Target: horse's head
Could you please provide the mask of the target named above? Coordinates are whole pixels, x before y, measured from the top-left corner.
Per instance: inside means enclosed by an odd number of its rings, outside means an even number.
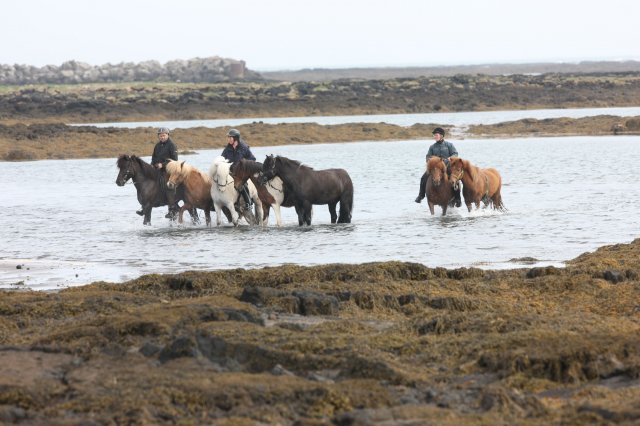
[[[134,162],[132,156],[122,154],[117,160],[117,167],[119,168],[119,172],[115,183],[119,186],[124,186],[127,181],[135,176]]]
[[[443,181],[447,181],[448,177],[447,178],[446,164],[440,157],[434,156],[429,159],[427,166],[427,173],[431,176],[433,185],[438,187]]]
[[[167,184],[168,188],[173,189],[177,188],[178,185],[184,181],[185,173],[185,161],[180,162],[172,160],[169,160],[165,167],[167,173],[168,179]]]
[[[277,158],[272,155],[267,155],[263,163],[262,168],[262,172],[259,181],[261,184],[265,184],[270,180],[274,178],[277,174],[276,167],[276,162]]]
[[[451,172],[450,177],[452,184],[456,183],[462,179],[464,172],[464,167],[463,160],[458,157],[449,157],[449,163]]]

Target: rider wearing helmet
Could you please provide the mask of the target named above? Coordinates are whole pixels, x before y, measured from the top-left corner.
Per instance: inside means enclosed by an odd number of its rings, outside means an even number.
[[[165,127],[160,127],[157,131],[158,142],[156,144],[154,148],[151,161],[151,165],[158,169],[161,173],[165,174],[165,167],[169,160],[178,160],[178,156],[176,144],[170,139],[170,130]],[[179,206],[177,202],[173,202],[175,195],[175,190],[169,190],[166,185],[166,179],[164,179],[165,183],[163,187],[169,203],[169,211],[165,217],[169,218],[173,218],[179,209]],[[143,209],[135,212],[140,215],[144,214]]]
[[[249,147],[241,137],[239,131],[235,129],[231,129],[227,134],[227,145],[224,149],[221,155],[230,162],[234,163],[242,159],[246,159],[254,161],[256,160]],[[246,181],[240,193],[247,207],[251,205],[251,200],[249,194],[247,182]]]
[[[431,157],[436,156],[442,158],[447,166],[448,173],[450,173],[449,162],[449,157],[458,157],[458,152],[452,143],[445,141],[444,137],[446,132],[440,127],[436,127],[431,134],[434,136],[435,142],[429,148],[426,157],[427,163]],[[414,201],[419,204],[425,196],[426,190],[426,184],[428,176],[427,171],[421,177],[419,193],[418,197]],[[461,206],[460,188],[458,187],[454,190],[455,204],[456,208]]]

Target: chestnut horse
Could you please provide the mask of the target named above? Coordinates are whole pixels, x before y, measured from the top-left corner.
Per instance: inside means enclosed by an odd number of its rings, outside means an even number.
[[[462,181],[463,187],[462,191],[467,208],[471,213],[472,204],[476,204],[476,208],[480,208],[480,200],[484,203],[485,207],[491,204],[494,209],[501,211],[506,210],[501,197],[501,177],[498,171],[494,168],[480,168],[473,165],[470,161],[455,157],[450,159],[451,176],[450,179],[452,184]]]
[[[443,159],[436,156],[432,156],[427,163],[427,168],[428,178],[426,184],[426,197],[431,215],[434,215],[434,206],[437,205],[441,207],[443,216],[445,215],[450,201],[451,201],[454,196],[453,190],[448,178],[447,171],[447,167]]]
[[[268,223],[270,208],[273,207],[276,217],[276,222],[277,226],[281,226],[282,224],[280,207],[291,207],[295,206],[294,198],[290,191],[285,191],[284,185],[281,179],[277,176],[263,184],[259,182],[259,178],[262,174],[263,163],[245,159],[242,159],[237,162],[233,163],[230,168],[230,173],[234,179],[234,184],[237,190],[240,190],[247,180],[251,180],[258,190],[258,194],[263,206],[263,216],[264,226]]]
[[[118,156],[117,165],[119,172],[115,182],[119,186],[124,186],[127,181],[131,178],[136,188],[138,200],[142,207],[144,217],[143,220],[143,225],[151,225],[150,219],[152,208],[167,205],[172,205],[177,201],[184,200],[184,192],[182,187],[178,187],[175,194],[164,190],[166,183],[166,174],[160,171],[140,158],[134,155],[123,155]],[[189,210],[195,222],[197,219],[197,214],[194,208]]]
[[[267,156],[263,164],[263,174],[260,180],[264,183],[277,176],[281,178],[286,188],[290,188],[295,198],[296,210],[298,214],[298,220],[300,227],[304,224],[311,225],[311,219],[312,205],[316,204],[321,205],[327,203],[331,217],[331,223],[351,223],[354,191],[352,180],[345,169],[329,169],[316,171],[312,168],[302,164],[298,161],[289,159],[283,156]],[[340,202],[340,213],[336,215],[336,205]]]
[[[178,219],[179,223],[183,224],[183,214],[185,210],[189,210],[193,208],[199,208],[204,210],[207,226],[211,226],[211,218],[210,213],[213,208],[213,202],[211,196],[211,188],[212,182],[210,177],[184,161],[180,162],[171,160],[166,164],[166,170],[168,177],[167,185],[170,189],[174,189],[182,184],[184,188],[184,203],[180,209]]]

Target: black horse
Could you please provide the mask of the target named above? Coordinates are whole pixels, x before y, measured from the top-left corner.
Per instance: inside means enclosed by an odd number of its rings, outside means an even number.
[[[354,190],[352,181],[345,169],[329,169],[317,171],[310,167],[303,165],[298,161],[279,156],[270,155],[266,157],[263,165],[261,181],[266,182],[277,176],[281,178],[286,188],[291,190],[295,198],[296,208],[300,227],[304,224],[311,225],[311,217],[312,205],[316,204],[320,205],[324,204],[328,205],[332,223],[351,223]],[[340,208],[339,217],[336,213],[336,205],[340,201]]]
[[[137,197],[139,202],[142,206],[144,218],[143,225],[150,225],[150,219],[152,208],[167,205],[172,205],[176,202],[184,199],[184,189],[180,184],[172,198],[171,191],[165,191],[166,181],[166,174],[160,171],[140,158],[134,155],[126,155],[122,154],[117,160],[117,165],[119,172],[115,182],[119,186],[123,186],[131,178],[137,191]],[[192,220],[197,221],[198,216],[195,208],[189,211],[192,217]]]

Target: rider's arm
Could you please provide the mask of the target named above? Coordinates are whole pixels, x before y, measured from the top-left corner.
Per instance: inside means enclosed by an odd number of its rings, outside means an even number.
[[[449,149],[450,157],[457,157],[458,155],[458,153],[456,149],[452,143],[449,143]]]

